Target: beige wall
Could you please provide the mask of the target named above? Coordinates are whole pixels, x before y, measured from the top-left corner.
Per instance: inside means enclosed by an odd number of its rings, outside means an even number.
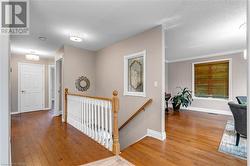
[[[64,88],[68,88],[70,92],[77,93],[83,93],[87,95],[95,95],[95,68],[96,70],[95,61],[95,52],[90,51],[70,46],[65,45],[64,47],[63,62],[63,86]],[[86,76],[90,81],[90,88],[85,92],[81,92],[76,89],[75,84],[75,80],[79,78],[81,76]]]
[[[66,45],[60,48],[55,55],[55,60],[62,58],[63,69],[63,88],[69,88],[69,91],[75,93],[81,93],[89,95],[95,95],[99,96],[112,97],[112,90],[118,90],[120,99],[119,126],[127,120],[147,99],[152,98],[153,102],[145,111],[139,115],[120,132],[121,147],[123,148],[134,142],[140,138],[146,135],[147,129],[151,129],[160,132],[162,131],[162,110],[161,106],[162,82],[162,61],[164,60],[162,54],[162,30],[160,26],[134,36],[103,49],[97,52],[90,51]],[[146,98],[142,97],[123,96],[123,70],[124,56],[129,54],[138,52],[146,49],[147,54],[146,57]],[[90,81],[90,89],[85,92],[79,92],[75,87],[75,80],[82,75],[88,77]],[[158,81],[158,87],[154,86],[154,81]]]
[[[161,27],[157,27],[147,31],[119,42],[113,45],[98,51],[96,61],[96,91],[97,95],[106,96],[111,96],[113,90],[118,90],[119,94],[120,102],[119,122],[119,126],[127,120],[147,99],[152,98],[153,102],[146,110],[146,111],[140,114],[123,129],[120,133],[121,146],[123,148],[134,142],[146,134],[148,128],[156,131],[161,132],[161,108],[162,76],[162,36]],[[141,51],[143,50],[147,50],[146,61],[146,98],[142,97],[124,96],[123,93],[123,70],[124,56]],[[154,87],[154,81],[158,81],[158,87]]]
[[[231,58],[232,60],[232,96],[234,101],[237,102],[236,101],[235,97],[239,95],[247,95],[247,60],[244,60],[243,57],[242,53],[239,53],[235,54],[220,56],[209,58],[205,58],[199,59],[180,62],[170,63],[168,65],[168,92],[171,92],[173,96],[176,92],[176,87],[180,86],[181,87],[187,87],[191,89],[192,87],[192,63],[219,59]],[[228,105],[227,106],[228,101],[219,100],[199,99],[195,99],[192,104],[191,107],[203,108],[208,109],[213,109],[213,110],[218,112],[219,113],[229,113],[230,115],[230,111]]]
[[[17,112],[18,110],[18,63],[20,62],[25,63],[40,64],[44,64],[45,66],[45,106],[47,109],[48,105],[48,65],[54,63],[54,59],[42,59],[42,58],[38,61],[30,61],[25,59],[25,55],[11,55],[11,63],[10,63],[12,71],[11,72],[11,108],[12,112]]]

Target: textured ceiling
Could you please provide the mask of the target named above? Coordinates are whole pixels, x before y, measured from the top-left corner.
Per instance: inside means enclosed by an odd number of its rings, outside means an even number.
[[[45,57],[52,56],[54,51],[64,44],[75,46],[90,50],[98,50],[114,43],[118,41],[129,37],[163,23],[167,23],[166,38],[166,60],[173,60],[182,59],[221,52],[236,50],[245,48],[246,38],[244,29],[239,29],[240,24],[246,21],[246,4],[245,0],[133,0],[94,0],[90,1],[84,0],[30,0],[30,35],[16,36],[11,36],[11,49],[13,53],[18,53],[25,54],[35,50],[35,53]],[[78,43],[69,40],[69,33],[73,33],[88,34],[85,41]],[[37,38],[42,35],[48,39],[46,41],[42,41]]]
[[[191,58],[208,55],[234,51],[238,50],[242,50],[246,48],[246,27],[239,28],[242,23],[246,22],[246,0],[217,0],[215,1],[211,0],[209,1],[193,1],[189,1],[182,3],[182,7],[177,10],[175,14],[175,19],[169,21],[166,32],[166,58],[168,61],[172,61]]]
[[[150,0],[140,0],[136,1],[126,0],[128,1],[120,0],[103,0],[95,1],[97,0],[87,1],[74,0],[62,1],[57,0],[52,1],[46,0],[30,0],[30,30],[31,28],[30,35],[24,36],[13,36],[11,43],[13,53],[27,53],[27,51],[33,50],[42,56],[49,56],[57,49],[64,44],[72,45],[90,50],[97,50],[146,30],[161,24],[165,19],[171,16],[178,7],[180,7],[182,0],[158,0],[154,1]],[[80,43],[76,43],[69,40],[69,33],[86,33],[87,37],[86,40]],[[38,39],[39,36],[44,36],[49,39],[43,42]]]

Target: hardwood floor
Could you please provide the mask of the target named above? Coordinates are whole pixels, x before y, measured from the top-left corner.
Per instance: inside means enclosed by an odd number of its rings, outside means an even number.
[[[57,117],[53,118],[52,114],[47,111],[40,111],[38,112],[26,113],[19,115],[12,115],[12,136],[11,140],[12,144],[12,159],[13,165],[28,166],[48,166],[46,165],[55,166],[70,166],[83,164],[87,163],[112,156],[114,155],[109,151],[105,149],[100,145],[89,138],[71,126],[61,123],[61,117]]]
[[[121,157],[123,157],[132,163],[139,166],[166,166],[176,165],[181,166],[198,165],[207,166],[211,165],[216,166],[231,166],[246,165],[246,161],[218,152],[217,148],[218,149],[220,142],[225,126],[227,120],[231,118],[227,116],[210,114],[190,111],[182,112],[178,114],[174,114],[171,112],[166,114],[166,129],[167,137],[166,141],[162,142],[152,138],[147,137],[122,151]]]
[[[246,161],[218,152],[218,148],[224,129],[226,121],[231,117],[189,111],[178,114],[171,113],[166,114],[166,125],[167,137],[166,141],[162,142],[153,138],[147,137],[122,151],[121,156],[137,166],[167,166],[176,165],[180,166],[199,165],[205,166],[212,165],[214,166],[219,165],[231,166],[246,165]],[[54,166],[60,165],[70,166],[83,164],[112,156],[112,153],[108,151],[98,144],[74,128],[61,122],[60,117],[53,118],[52,114],[47,111],[41,111],[39,112],[27,113],[20,115],[12,115],[12,161],[14,165],[27,166],[45,166],[49,165]]]

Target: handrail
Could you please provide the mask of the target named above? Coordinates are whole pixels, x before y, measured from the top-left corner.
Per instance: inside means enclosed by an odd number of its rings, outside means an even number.
[[[101,97],[97,96],[89,96],[80,94],[70,93],[68,91],[68,95],[82,97],[90,98],[100,100],[112,101],[112,98]]]
[[[142,111],[144,111],[147,106],[152,102],[152,99],[150,99],[146,101],[133,115],[120,127],[119,126],[119,131],[123,128],[132,120]]]

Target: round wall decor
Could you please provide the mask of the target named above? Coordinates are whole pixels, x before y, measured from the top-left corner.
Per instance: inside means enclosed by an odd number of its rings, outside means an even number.
[[[87,91],[88,90],[90,86],[90,82],[88,78],[84,76],[79,77],[75,82],[75,85],[78,90],[84,92],[82,91]]]

